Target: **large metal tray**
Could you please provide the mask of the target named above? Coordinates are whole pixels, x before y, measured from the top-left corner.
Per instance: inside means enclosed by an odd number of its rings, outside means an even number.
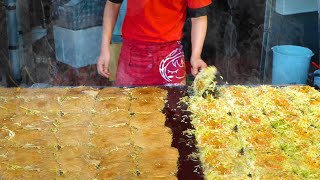
[[[190,129],[194,129],[191,123],[190,117],[191,113],[186,109],[188,109],[187,105],[181,102],[181,98],[188,96],[192,93],[191,87],[183,86],[163,86],[159,87],[168,91],[168,95],[166,104],[163,112],[166,116],[166,126],[171,128],[173,135],[173,139],[172,146],[178,149],[180,157],[179,157],[177,178],[181,180],[189,179],[196,180],[203,180],[204,178],[200,160],[196,157],[189,156],[194,153],[198,153],[197,144],[194,136],[191,136],[184,133],[185,131]],[[52,86],[40,85],[32,86],[34,88],[47,88]],[[257,87],[260,85],[246,85],[249,87]],[[279,85],[274,87],[284,87],[290,85]],[[99,87],[93,87],[96,88],[109,88],[107,87]],[[232,85],[222,85],[224,86],[234,86]],[[223,87],[220,84],[218,87]]]

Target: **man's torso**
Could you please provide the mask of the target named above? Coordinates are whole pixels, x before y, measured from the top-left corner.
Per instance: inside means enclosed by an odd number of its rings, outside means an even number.
[[[125,20],[123,26],[122,33],[124,38],[135,40],[153,42],[162,42],[175,41],[181,39],[183,27],[186,17],[187,4],[186,0],[128,0],[127,9]]]

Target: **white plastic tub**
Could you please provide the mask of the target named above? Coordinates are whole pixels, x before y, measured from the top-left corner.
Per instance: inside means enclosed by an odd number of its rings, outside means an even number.
[[[276,12],[283,15],[288,15],[302,13],[318,11],[318,0],[276,0]]]
[[[100,53],[101,42],[102,34],[102,27],[100,26],[85,29],[81,30],[72,30],[64,28],[58,26],[54,26],[53,29],[55,47],[56,59],[59,61],[69,65],[75,68],[83,67],[89,65],[96,64],[98,58]]]

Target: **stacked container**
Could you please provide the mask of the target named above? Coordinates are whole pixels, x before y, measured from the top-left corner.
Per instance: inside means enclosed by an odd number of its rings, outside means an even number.
[[[77,68],[83,67],[89,65],[96,64],[100,51],[102,35],[102,30],[103,16],[106,0],[58,0],[53,2],[53,16],[55,20],[53,29],[55,45],[56,57],[57,60]],[[119,17],[114,30],[114,35],[121,36],[121,28],[126,9],[126,2],[124,2],[119,13]]]

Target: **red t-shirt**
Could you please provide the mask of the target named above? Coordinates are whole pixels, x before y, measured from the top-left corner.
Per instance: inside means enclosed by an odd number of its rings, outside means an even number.
[[[211,4],[212,0],[128,0],[127,9],[125,19],[123,24],[122,31],[123,38],[128,39],[140,41],[153,42],[167,42],[179,40],[182,38],[183,28],[186,19],[187,9],[188,8],[192,10],[204,8]],[[122,2],[122,0],[109,0],[115,2]]]

